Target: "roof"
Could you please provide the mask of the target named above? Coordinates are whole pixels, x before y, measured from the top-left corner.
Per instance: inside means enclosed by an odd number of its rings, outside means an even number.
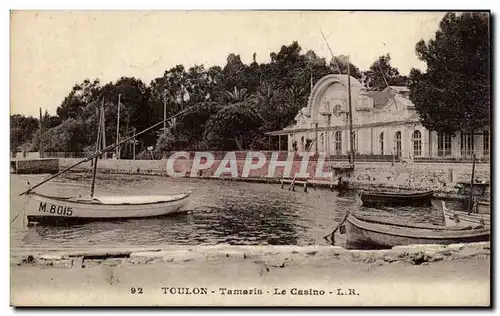
[[[366,92],[369,97],[373,99],[373,104],[375,108],[380,109],[384,107],[385,107],[390,99],[391,99],[392,95],[391,93],[385,90],[381,91],[366,91]]]

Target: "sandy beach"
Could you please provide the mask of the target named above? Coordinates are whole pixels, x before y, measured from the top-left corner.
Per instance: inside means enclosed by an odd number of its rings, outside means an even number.
[[[11,256],[11,304],[17,306],[186,306],[267,306],[488,306],[490,302],[490,254],[489,243],[444,246],[438,245],[396,247],[390,250],[378,251],[364,251],[346,250],[342,247],[248,246],[178,247],[130,249],[61,249],[57,250],[13,249]]]

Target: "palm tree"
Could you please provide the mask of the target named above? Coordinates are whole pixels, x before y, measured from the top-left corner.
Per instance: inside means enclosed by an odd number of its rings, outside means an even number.
[[[240,89],[239,89],[236,87],[235,86],[233,92],[227,91],[226,90],[226,95],[228,99],[231,103],[236,103],[245,101],[250,97],[247,93],[247,89],[244,88]]]

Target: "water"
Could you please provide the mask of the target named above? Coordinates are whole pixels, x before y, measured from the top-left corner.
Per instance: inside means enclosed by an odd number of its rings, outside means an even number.
[[[20,216],[11,225],[11,246],[37,246],[41,247],[107,245],[122,246],[161,245],[213,245],[223,243],[237,245],[330,245],[323,237],[331,232],[343,218],[347,209],[363,215],[375,215],[380,218],[397,216],[409,222],[443,224],[442,213],[434,207],[413,207],[377,209],[361,207],[359,197],[354,192],[339,198],[338,193],[323,189],[310,188],[306,194],[302,188],[297,188],[295,192],[282,189],[279,184],[268,184],[213,180],[188,179],[130,175],[99,175],[96,181],[96,195],[103,194],[164,194],[192,190],[191,213],[152,219],[140,219],[110,222],[94,222],[80,225],[64,226],[44,226],[24,227]],[[87,174],[69,174],[68,176],[51,181],[37,188],[37,192],[50,195],[68,196],[80,194],[88,195],[90,191],[91,179]],[[24,205],[24,197],[17,196],[25,189],[27,179],[33,185],[44,179],[47,175],[11,175],[11,220]],[[345,235],[336,234],[335,245],[344,245]]]

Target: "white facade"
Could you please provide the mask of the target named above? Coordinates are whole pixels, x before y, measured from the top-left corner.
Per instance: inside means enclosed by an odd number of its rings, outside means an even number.
[[[369,91],[355,78],[351,77],[351,102],[353,114],[353,134],[355,153],[365,155],[394,155],[403,159],[412,159],[416,157],[437,157],[450,158],[471,157],[473,150],[478,158],[489,157],[489,133],[481,131],[475,133],[473,144],[469,140],[470,136],[466,135],[444,136],[427,130],[421,124],[415,107],[408,97],[409,90],[405,87],[389,87],[382,91]],[[317,139],[317,147],[314,143],[311,151],[328,152],[332,155],[347,155],[350,149],[349,138],[349,109],[348,102],[347,75],[332,75],[321,78],[312,89],[307,106],[301,109],[295,118],[296,123],[272,135],[288,135],[288,147],[290,151],[294,150],[292,143],[296,142],[298,152],[305,151],[307,139],[312,140]]]

